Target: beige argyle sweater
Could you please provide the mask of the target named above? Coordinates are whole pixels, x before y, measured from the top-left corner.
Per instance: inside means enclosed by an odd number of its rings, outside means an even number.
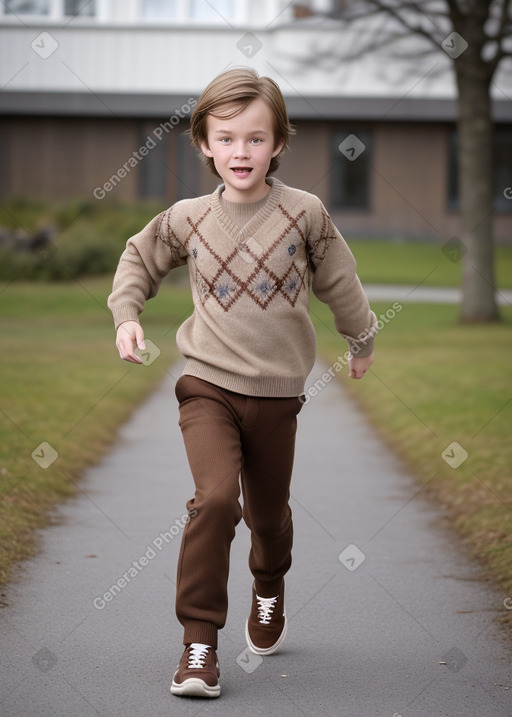
[[[376,320],[356,274],[356,264],[352,254],[318,198],[306,192],[288,187],[275,178],[266,178],[271,187],[266,202],[241,229],[224,210],[220,198],[222,185],[210,195],[180,201],[153,219],[140,233],[129,239],[115,275],[113,289],[108,301],[116,326],[127,320],[138,320],[147,299],[155,296],[161,282],[171,269],[188,263],[195,312],[179,328],[176,339],[179,350],[187,360],[184,372],[238,393],[255,396],[280,397],[297,396],[303,392],[305,380],[314,363],[316,350],[315,332],[308,312],[310,290],[331,308],[338,332],[347,339],[352,352],[360,357],[372,353]]]

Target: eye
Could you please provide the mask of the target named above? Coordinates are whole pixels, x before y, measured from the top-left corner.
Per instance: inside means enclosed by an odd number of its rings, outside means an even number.
[[[263,140],[260,138],[253,138],[252,141],[252,143],[256,144],[260,144]]]
[[[228,144],[230,142],[230,138],[226,137],[223,137],[222,139],[221,137],[219,141],[223,144]]]

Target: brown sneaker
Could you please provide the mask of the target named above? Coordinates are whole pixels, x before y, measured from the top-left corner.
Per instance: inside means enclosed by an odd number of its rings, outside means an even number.
[[[214,698],[220,696],[220,687],[219,680],[220,672],[216,652],[212,647],[192,643],[186,647],[177,670],[174,675],[170,690],[173,694],[181,696],[202,697]]]
[[[252,590],[252,606],[250,615],[246,625],[246,640],[251,651],[260,655],[269,655],[275,652],[281,645],[286,635],[287,625],[284,603],[284,581],[279,595],[271,598],[263,598],[257,595],[254,583]]]

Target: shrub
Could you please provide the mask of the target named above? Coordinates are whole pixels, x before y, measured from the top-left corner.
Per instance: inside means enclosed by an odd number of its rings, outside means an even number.
[[[58,205],[46,203],[40,200],[13,199],[4,203],[0,209],[0,227],[4,234],[22,233],[28,237],[45,227],[54,227],[55,236],[48,248],[37,251],[19,247],[23,240],[17,246],[11,241],[5,241],[0,248],[0,280],[9,281],[16,279],[50,281],[69,280],[81,277],[114,273],[120,255],[128,238],[142,229],[154,216],[165,208],[159,204],[144,202],[123,203],[119,202],[105,203],[78,200]]]

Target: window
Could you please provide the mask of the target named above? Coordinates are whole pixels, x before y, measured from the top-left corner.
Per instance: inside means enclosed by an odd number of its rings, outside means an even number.
[[[11,21],[20,16],[26,17],[27,21],[38,22],[38,18],[46,18],[54,21],[69,18],[93,18],[114,23],[135,23],[142,20],[153,22],[164,21],[179,23],[189,23],[228,24],[245,22],[250,0],[176,0],[0,0],[0,18],[10,16]],[[275,3],[279,0],[270,0]]]
[[[168,138],[166,134],[160,141],[153,140],[155,145],[151,146],[147,145],[148,137],[154,138],[151,133],[157,124],[156,120],[155,122],[142,122],[140,127],[139,134],[140,147],[147,146],[149,151],[140,163],[138,167],[138,196],[142,199],[151,199],[153,200],[162,199],[166,198],[167,176],[166,162],[168,145]]]
[[[455,130],[450,130],[448,138],[448,165],[447,188],[447,205],[449,210],[456,211],[458,208],[458,199],[459,189],[457,159],[457,134]]]
[[[366,210],[370,208],[370,179],[371,175],[370,168],[372,145],[372,130],[349,127],[345,130],[338,130],[333,132],[331,154],[333,161],[331,176],[331,196],[330,203],[333,208],[346,209]]]
[[[4,4],[4,11],[5,15],[32,15],[58,17],[64,14],[64,16],[72,16],[91,17],[95,16],[95,10],[96,0],[7,0]]]
[[[95,0],[64,0],[64,14],[67,16],[93,17],[95,14]]]
[[[142,17],[146,19],[173,19],[177,17],[177,0],[143,0],[142,9]]]
[[[503,212],[512,212],[512,201],[509,194],[508,198],[504,192],[512,186],[512,128],[498,128],[495,133],[494,152],[494,161],[493,165],[494,173],[494,206],[496,210]]]
[[[213,22],[219,22],[234,18],[234,0],[142,0],[142,18],[152,20],[162,19],[183,21],[194,20]]]
[[[215,3],[204,0],[190,0],[190,17],[194,19],[219,21],[218,20],[233,18],[234,13],[233,0],[216,0]]]
[[[180,133],[177,138],[177,164],[176,168],[177,190],[177,200],[198,196],[200,187],[201,160],[197,157],[197,151],[192,146],[189,137],[183,133]]]
[[[504,192],[508,187],[512,187],[512,128],[496,127],[494,135],[493,164],[494,208],[500,212],[512,212],[512,201],[505,196]],[[457,159],[458,149],[457,132],[455,128],[450,131],[448,143],[448,190],[447,202],[449,210],[459,211],[459,185]]]
[[[7,0],[5,3],[4,11],[6,15],[48,15],[50,10],[50,0]]]

